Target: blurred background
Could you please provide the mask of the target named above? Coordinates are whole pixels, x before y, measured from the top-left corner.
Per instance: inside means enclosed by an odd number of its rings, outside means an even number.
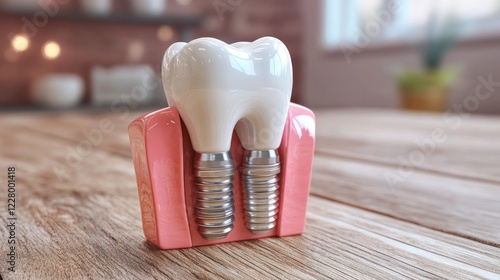
[[[0,110],[5,112],[38,110],[114,108],[123,103],[134,109],[157,108],[166,107],[166,102],[159,78],[161,60],[164,52],[171,43],[205,36],[216,37],[229,43],[239,41],[252,41],[263,36],[273,36],[282,40],[288,47],[294,64],[294,89],[292,101],[314,108],[369,107],[432,111],[459,110],[460,105],[469,106],[474,113],[500,114],[500,0],[420,1],[398,0],[205,0],[0,0]]]

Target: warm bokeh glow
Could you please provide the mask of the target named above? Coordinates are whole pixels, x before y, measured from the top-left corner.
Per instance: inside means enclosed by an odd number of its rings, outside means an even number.
[[[21,34],[17,34],[19,35],[14,36],[12,40],[11,41],[11,45],[14,51],[19,52],[21,52],[27,50],[30,44],[30,40],[29,39],[26,35]]]
[[[128,52],[127,55],[128,61],[132,62],[136,62],[141,60],[144,56],[145,50],[144,42],[143,44],[141,41],[135,41],[131,42],[128,48]]]
[[[158,28],[157,35],[158,39],[161,41],[167,42],[171,40],[174,34],[173,28],[167,25],[164,25]]]
[[[61,49],[58,43],[52,41],[48,41],[50,42],[45,43],[43,47],[42,52],[45,58],[51,60],[57,59],[60,55],[61,51]]]

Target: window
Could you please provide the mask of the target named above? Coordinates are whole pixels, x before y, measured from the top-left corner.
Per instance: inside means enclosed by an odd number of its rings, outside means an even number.
[[[330,48],[337,48],[345,44],[356,44],[363,39],[369,38],[371,42],[387,42],[417,38],[422,35],[428,22],[433,15],[438,22],[443,22],[452,18],[461,23],[463,35],[500,31],[500,0],[421,0],[417,1],[405,0],[324,0],[324,23],[323,40],[325,45]]]

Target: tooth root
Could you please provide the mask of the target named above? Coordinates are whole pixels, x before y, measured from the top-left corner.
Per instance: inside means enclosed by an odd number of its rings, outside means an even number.
[[[259,151],[250,151],[246,150],[242,171],[242,184],[244,188],[244,195],[245,223],[247,228],[254,234],[260,234],[267,233],[276,226],[277,217],[279,206],[279,180],[278,175],[280,172],[280,167],[279,158],[277,150]]]

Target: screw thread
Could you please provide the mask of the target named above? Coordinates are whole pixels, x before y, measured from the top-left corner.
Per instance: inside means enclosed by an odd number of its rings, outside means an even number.
[[[279,203],[279,179],[280,167],[279,156],[277,150],[270,150],[266,151],[245,151],[245,158],[242,170],[242,183],[244,187],[244,195],[245,223],[247,228],[254,234],[262,234],[268,232],[276,226]]]
[[[206,240],[215,240],[225,238],[233,230],[234,214],[235,211],[233,193],[233,181],[234,169],[233,160],[228,152],[222,153],[196,153],[194,163],[195,193],[196,193],[195,214],[199,232]]]

